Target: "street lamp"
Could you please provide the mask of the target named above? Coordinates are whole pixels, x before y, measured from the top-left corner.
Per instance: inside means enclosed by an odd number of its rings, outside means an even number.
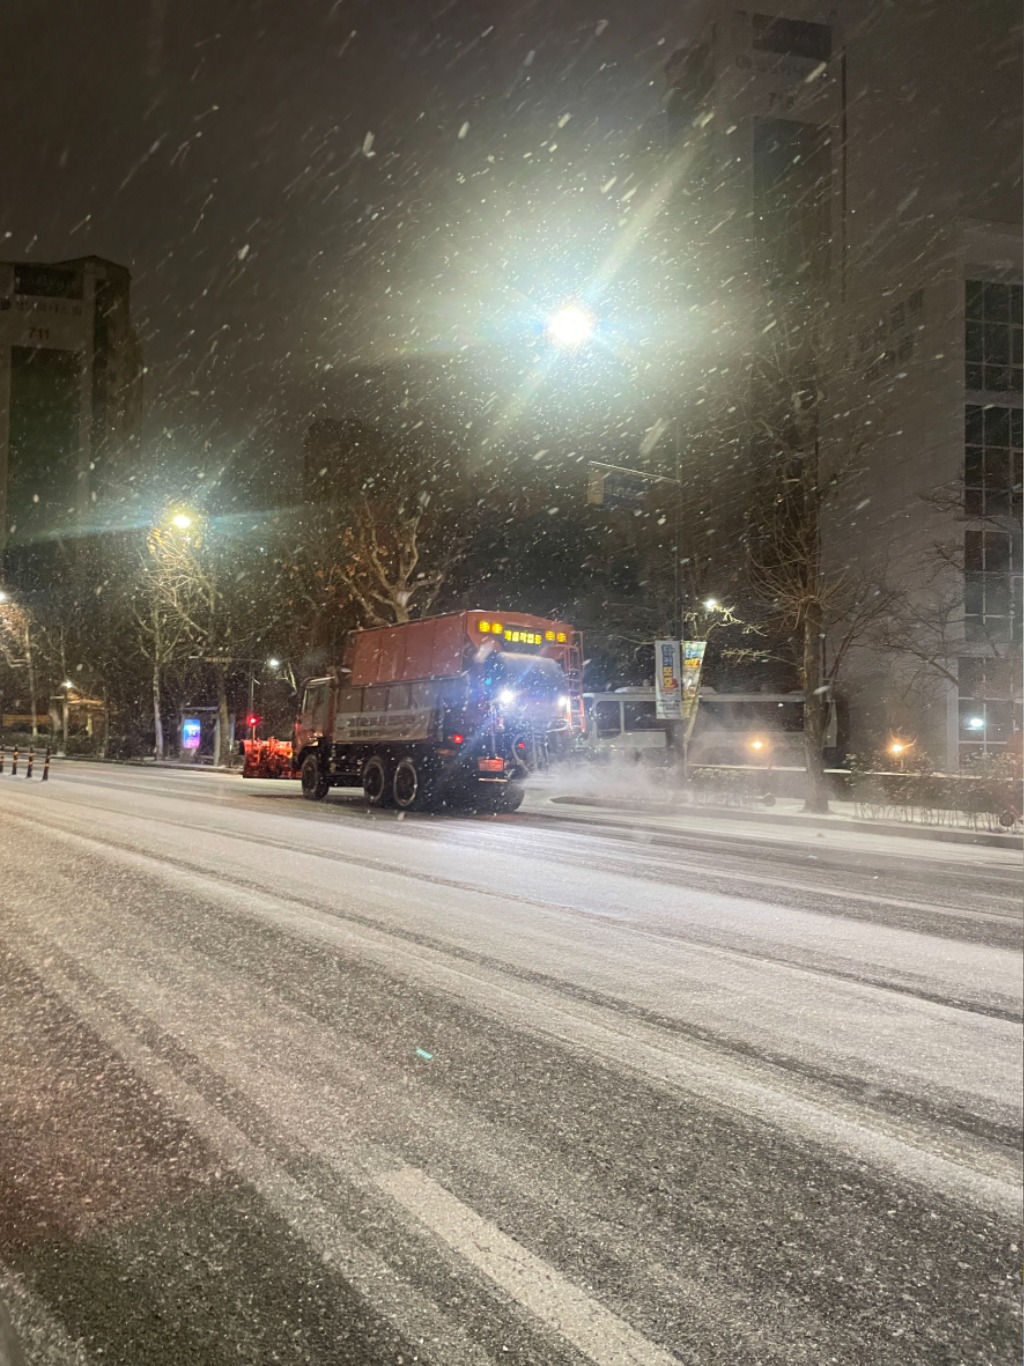
[[[711,612],[718,610],[719,606],[718,600],[714,598],[709,598],[704,601],[704,609]]]
[[[570,303],[560,308],[549,317],[546,330],[549,340],[557,346],[566,350],[576,349],[588,341],[593,333],[596,323],[593,313],[583,305],[576,303]]]
[[[268,667],[272,669],[276,669],[280,667],[281,661],[276,658],[270,658],[267,662]]]
[[[185,513],[179,512],[172,516],[171,521],[171,525],[175,528],[182,531],[190,529],[192,525],[192,518]]]
[[[905,741],[898,738],[893,738],[887,746],[887,753],[895,760],[897,767],[900,772],[904,771],[904,764],[906,757],[912,747],[913,741]]]

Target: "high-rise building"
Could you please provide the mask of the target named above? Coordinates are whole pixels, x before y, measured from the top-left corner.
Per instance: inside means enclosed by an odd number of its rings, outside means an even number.
[[[902,0],[893,7],[855,0],[836,11],[806,0],[786,0],[780,12],[722,11],[667,67],[666,141],[679,175],[673,204],[687,219],[679,254],[694,280],[706,329],[694,440],[703,420],[710,436],[703,476],[716,482],[718,525],[748,492],[765,439],[766,375],[808,399],[796,441],[813,450],[822,488],[821,554],[830,579],[860,597],[860,621],[846,641],[828,640],[824,650],[845,650],[838,686],[845,705],[847,746],[865,754],[898,734],[947,769],[983,753],[1002,754],[1021,726],[1021,443],[1022,431],[1021,64],[1018,14],[1008,0],[967,8],[950,0]]]
[[[94,256],[54,263],[0,262],[0,551],[17,556],[19,548],[30,549],[87,526],[91,505],[117,475],[117,466],[138,426],[141,410],[141,364],[130,315],[130,276],[127,269]]]

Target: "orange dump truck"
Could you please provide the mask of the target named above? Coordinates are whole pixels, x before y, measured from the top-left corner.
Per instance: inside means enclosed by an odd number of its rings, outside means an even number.
[[[371,806],[426,810],[461,804],[495,810],[516,810],[523,798],[523,782],[530,771],[568,749],[582,725],[582,647],[579,634],[566,624],[519,612],[498,614],[472,610],[351,633],[341,668],[306,682],[286,772],[300,777],[305,797],[320,800],[332,786],[361,786]],[[286,776],[278,741],[260,741],[247,746],[244,776]]]

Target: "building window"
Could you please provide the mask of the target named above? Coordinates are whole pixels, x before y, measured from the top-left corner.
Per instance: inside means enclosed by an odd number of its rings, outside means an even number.
[[[1024,447],[1024,409],[994,406],[967,405],[965,410],[964,508],[967,516],[980,517],[1011,515],[1020,516],[1022,511],[1022,451]]]
[[[752,45],[755,50],[772,52],[819,62],[829,60],[831,53],[831,29],[826,25],[800,20],[780,18],[756,13],[753,17],[753,30]]]
[[[1024,285],[988,281],[968,281],[966,285],[965,308],[965,377],[967,390],[1020,394],[1024,381],[1024,328],[1021,323],[1024,304]]]
[[[1009,531],[970,531],[965,532],[965,639],[970,642],[1005,642],[1021,639],[1019,611],[1021,601],[1020,538]]]
[[[43,265],[21,264],[14,267],[14,291],[17,295],[71,299],[81,299],[83,295],[81,274],[72,269]]]
[[[1013,683],[1013,665],[1010,659],[963,657],[958,661],[959,690],[959,748],[962,767],[984,754],[998,754],[1004,752],[1012,734],[1021,727],[1021,707],[1012,701]]]

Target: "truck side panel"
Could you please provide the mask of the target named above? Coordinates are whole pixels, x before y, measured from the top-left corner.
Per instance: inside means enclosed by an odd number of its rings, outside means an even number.
[[[468,614],[459,613],[436,618],[428,618],[394,627],[385,627],[361,631],[352,637],[351,682],[357,686],[386,682],[458,675],[463,669],[463,651],[470,642],[467,628]]]

